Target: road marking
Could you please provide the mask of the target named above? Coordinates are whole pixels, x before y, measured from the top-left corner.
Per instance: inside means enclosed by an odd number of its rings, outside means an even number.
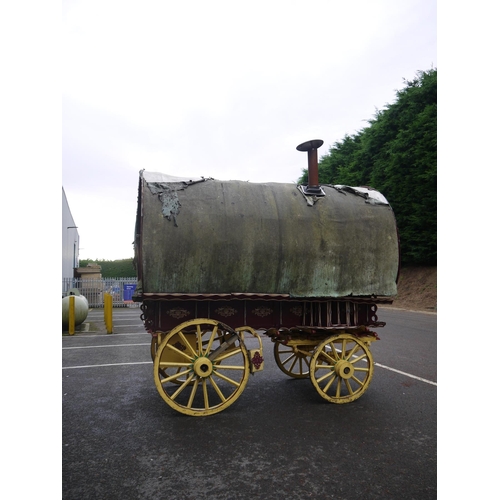
[[[119,324],[119,319],[118,321],[114,320],[113,321],[113,326],[120,327],[120,328],[129,327],[136,327],[138,326],[137,323]]]
[[[101,367],[121,366],[130,365],[152,364],[152,361],[148,361],[144,362],[140,362],[120,363],[112,364],[90,365],[73,366],[69,367],[62,367],[63,370],[70,369],[92,368]]]
[[[113,319],[113,324],[114,326],[125,327],[140,327],[143,325],[139,325],[135,322],[131,323],[129,322],[126,324],[121,324],[120,320]],[[92,319],[89,321],[85,321],[87,322],[102,323],[102,321],[98,320],[100,321],[92,320]]]
[[[152,362],[153,361],[141,362],[119,363],[110,364],[90,365],[86,365],[66,367],[62,367],[63,370],[68,369],[92,368],[101,367],[121,366],[132,365],[151,364]],[[373,363],[377,366],[406,376],[427,383],[431,385],[437,386],[437,383],[402,371],[377,363]],[[148,344],[130,344],[133,345],[150,345]],[[91,347],[103,347],[101,346],[88,346]],[[107,347],[118,347],[116,346],[104,346]],[[84,346],[79,348],[85,348]]]
[[[437,387],[437,383],[405,372],[377,363],[374,363],[374,365],[394,372],[398,373],[417,380],[433,385]]]
[[[138,344],[127,344],[107,345],[84,346],[68,347],[64,347],[61,349],[65,350],[78,349],[97,348],[116,347],[142,346],[147,345],[148,347],[151,343],[140,343]]]
[[[374,366],[376,366],[395,372],[406,376],[435,386],[437,387],[437,383],[417,376],[408,373],[374,362]],[[341,353],[340,349],[336,348],[335,350],[339,353]],[[357,359],[361,356],[358,356],[354,355],[353,358]],[[368,361],[365,359],[361,360],[366,363]]]
[[[390,367],[383,365],[379,363],[374,363],[375,366],[409,377],[437,387],[437,383]],[[62,367],[62,369],[91,368],[100,367],[134,365],[147,364],[152,362],[148,361],[146,362],[116,363],[114,364],[92,365],[87,365],[67,367]],[[110,347],[120,347],[139,346],[150,345],[150,343],[142,343],[138,344],[124,344],[116,345],[94,346],[67,347],[63,347],[62,350],[81,349],[93,348]],[[353,356],[356,358],[358,356]]]
[[[150,335],[146,332],[134,332],[132,333],[114,333],[113,332],[112,337],[107,337],[108,334],[97,334],[93,335],[93,334],[78,335],[72,336],[66,335],[61,338],[66,339],[85,339],[93,337],[110,338],[124,336],[145,335]]]

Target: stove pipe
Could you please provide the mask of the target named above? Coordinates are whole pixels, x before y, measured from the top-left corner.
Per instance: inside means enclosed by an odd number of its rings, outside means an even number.
[[[309,195],[323,196],[324,194],[319,185],[318,162],[317,149],[323,145],[323,140],[316,139],[304,142],[296,147],[297,151],[306,152],[307,150],[308,156],[308,185],[304,190],[304,194]]]

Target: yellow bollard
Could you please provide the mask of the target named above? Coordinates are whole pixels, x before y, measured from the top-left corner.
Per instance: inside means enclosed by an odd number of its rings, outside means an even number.
[[[75,299],[73,295],[69,297],[69,318],[68,316],[69,324],[68,329],[69,335],[74,335],[75,331]]]
[[[108,334],[111,334],[113,329],[112,317],[113,301],[112,295],[108,293],[105,293],[104,298],[104,316],[106,328]]]
[[[109,303],[108,312],[108,319],[109,317],[108,324],[109,324],[108,333],[113,333],[113,298],[111,294],[109,294],[108,297],[108,305]]]

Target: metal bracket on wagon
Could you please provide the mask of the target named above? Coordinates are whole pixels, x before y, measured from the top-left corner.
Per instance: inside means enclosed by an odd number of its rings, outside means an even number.
[[[263,371],[264,367],[263,348],[262,340],[256,331],[252,327],[244,326],[236,328],[236,332],[240,334],[242,342],[244,343],[244,332],[247,331],[254,337],[258,340],[259,344],[259,348],[249,350],[250,360],[251,364],[250,368],[252,374],[259,371]]]

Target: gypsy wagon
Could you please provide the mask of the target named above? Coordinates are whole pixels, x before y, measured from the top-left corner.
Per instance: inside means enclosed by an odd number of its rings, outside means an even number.
[[[394,213],[384,196],[371,188],[318,184],[317,151],[324,141],[313,139],[296,147],[308,155],[309,181],[307,186],[283,183],[258,183],[172,176],[144,170],[140,172],[134,246],[138,283],[133,300],[141,303],[142,320],[151,337],[151,355],[154,362],[154,381],[160,395],[170,407],[186,415],[205,416],[220,412],[236,401],[246,386],[250,374],[263,369],[262,339],[270,338],[274,345],[274,358],[279,368],[291,378],[309,378],[320,396],[332,403],[349,403],[360,397],[367,389],[372,378],[374,365],[370,345],[379,338],[373,329],[384,326],[377,318],[377,304],[390,303],[396,293],[399,268],[399,241]],[[257,348],[247,348],[249,338]]]

